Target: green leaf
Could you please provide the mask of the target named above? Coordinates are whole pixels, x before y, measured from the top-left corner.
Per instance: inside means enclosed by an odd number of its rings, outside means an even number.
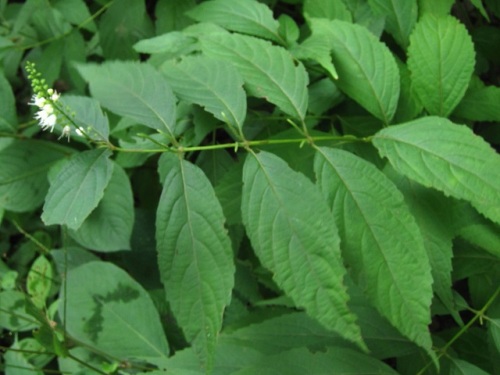
[[[403,201],[403,196],[391,182],[373,165],[346,151],[327,148],[317,148],[314,167],[319,186],[330,206],[335,218],[343,245],[343,257],[351,268],[354,280],[361,287],[377,309],[384,316],[402,333],[423,348],[432,356],[432,343],[427,326],[430,322],[430,308],[432,297],[432,280],[429,263],[418,227]]]
[[[372,114],[385,123],[389,124],[396,110],[400,88],[400,82],[399,71],[394,58],[388,48],[364,27],[342,21],[328,21],[317,19],[312,23],[313,33],[326,34],[331,39],[332,56],[339,78],[336,84],[341,90]]]
[[[473,121],[483,121],[500,122],[500,87],[492,86],[486,86],[482,85],[479,87],[469,87],[463,98],[454,110],[453,115],[454,116]]]
[[[452,5],[455,3],[455,0],[442,0],[438,1],[434,0],[418,0],[419,14],[422,16],[427,14],[431,14],[437,16],[446,16],[450,13]]]
[[[103,112],[97,100],[89,97],[65,95],[61,100],[64,106],[67,106],[75,113],[74,120],[77,126],[81,127],[92,140],[97,141],[108,141],[109,133],[109,126],[107,117]]]
[[[196,0],[158,0],[155,10],[156,22],[156,34],[160,34],[183,29],[191,24],[192,20],[186,16],[186,11],[193,8],[196,4]]]
[[[247,108],[246,103],[246,95],[243,89],[243,80],[237,70],[228,62],[220,61],[204,56],[189,56],[177,63],[167,62],[162,65],[161,69],[175,93],[181,99],[200,105],[222,122],[226,122],[233,128],[241,131],[245,118]]]
[[[41,204],[49,187],[47,179],[47,172],[53,164],[66,155],[71,153],[68,149],[51,143],[34,140],[28,140],[24,141],[15,141],[10,145],[0,151],[0,163],[2,166],[0,169],[0,206],[8,210],[18,212],[25,212],[33,210]]]
[[[120,115],[129,117],[144,125],[168,134],[171,139],[177,135],[176,122],[176,99],[164,77],[151,66],[147,64],[142,64],[135,62],[116,62],[107,62],[101,65],[89,64],[78,66],[78,70],[89,83],[92,96],[99,100],[103,106]]]
[[[52,286],[53,274],[52,266],[49,260],[45,256],[41,255],[36,258],[28,273],[26,285],[26,289],[36,307],[40,309],[44,308],[46,300],[49,295]]]
[[[130,250],[130,240],[132,233],[134,218],[134,201],[129,179],[124,170],[119,165],[114,164],[112,175],[106,188],[102,199],[97,206],[85,220],[78,230],[70,230],[68,234],[81,245],[89,249],[106,252],[124,250]]]
[[[464,25],[453,17],[449,16],[437,18],[431,15],[424,15],[419,21],[410,37],[410,44],[408,48],[408,65],[411,75],[414,91],[429,114],[447,117],[461,100],[468,86],[473,72],[475,61],[475,55],[472,40]]]
[[[346,271],[341,260],[338,235],[332,217],[320,193],[308,178],[302,174],[294,171],[282,160],[275,155],[265,152],[257,154],[249,154],[245,161],[243,173],[243,183],[242,208],[243,222],[254,249],[262,264],[273,273],[273,278],[289,297],[293,299],[297,306],[304,307],[309,314],[325,326],[364,348],[359,328],[355,322],[356,318],[348,309],[347,304],[348,297],[343,282]]]
[[[151,54],[164,53],[166,52],[174,54],[184,51],[190,51],[195,43],[195,39],[180,32],[173,31],[168,33],[151,38],[145,39],[138,42],[134,45],[134,49],[138,52]]]
[[[334,347],[324,352],[318,352],[314,353],[304,348],[295,349],[274,355],[265,357],[258,363],[254,365],[233,373],[235,375],[272,375],[283,374],[292,375],[315,374],[376,374],[381,373],[391,375],[396,375],[397,373],[384,363],[359,352],[349,349]]]
[[[349,22],[352,22],[352,15],[349,10],[346,6],[343,1],[319,0],[304,0],[304,6],[303,11],[305,16],[312,18],[325,18],[331,20],[337,19]]]
[[[387,157],[396,171],[425,186],[434,188],[456,198],[467,200],[481,213],[495,222],[500,224],[500,187],[498,183],[500,179],[500,156],[481,138],[477,136],[467,127],[454,124],[446,119],[435,117],[425,117],[411,122],[383,129],[373,136],[373,143],[381,155]]]
[[[202,50],[208,56],[234,64],[241,74],[245,82],[245,87],[250,95],[263,98],[276,105],[284,112],[297,119],[304,120],[306,113],[308,100],[307,93],[308,75],[301,63],[295,63],[290,53],[281,47],[275,46],[266,41],[242,35],[219,34],[211,35],[201,39]]]
[[[12,290],[10,291],[0,291],[0,298],[1,302],[0,311],[0,328],[15,332],[19,332],[31,330],[37,327],[39,324],[31,315],[25,312],[25,294],[18,291]]]
[[[55,224],[64,225],[71,229],[78,229],[83,222],[96,207],[104,195],[104,191],[112,175],[113,165],[109,158],[111,152],[106,149],[94,149],[96,150],[86,151],[76,154],[65,163],[51,182],[49,190],[47,194],[41,218],[46,225],[51,225]]]
[[[14,95],[11,87],[4,75],[0,73],[0,101],[2,104],[0,108],[0,131],[5,132],[14,132],[16,128],[17,124],[16,110],[15,101]]]
[[[214,0],[204,2],[198,5],[193,9],[187,12],[187,15],[200,22],[214,23],[229,30],[264,38],[281,44],[285,44],[278,31],[279,27],[279,22],[273,18],[273,14],[267,5],[253,0]]]
[[[64,17],[67,21],[74,25],[81,25],[81,27],[95,33],[96,29],[94,22],[89,22],[92,18],[92,17],[87,6],[83,0],[57,0],[52,3],[53,8],[58,10]]]
[[[332,79],[338,79],[338,75],[334,65],[330,54],[331,48],[329,44],[329,39],[328,35],[315,33],[300,44],[293,46],[291,52],[295,58],[302,60],[312,60],[318,63],[329,74]]]
[[[99,25],[98,23],[100,45],[103,54],[106,59],[120,59],[124,60],[129,59],[137,59],[138,55],[133,49],[133,44],[139,40],[152,36],[153,32],[153,26],[147,13],[145,3],[141,1],[131,0],[115,0],[100,19]]]
[[[165,359],[168,355],[169,349],[158,313],[148,293],[124,271],[113,264],[101,261],[93,261],[70,270],[67,275],[67,283],[65,287],[61,287],[61,300],[66,302],[60,304],[59,315],[70,335],[90,347],[114,357],[122,359]]]
[[[171,167],[165,179],[163,190],[157,210],[156,233],[159,266],[162,280],[165,286],[167,299],[176,318],[186,337],[193,345],[206,369],[210,370],[213,365],[213,358],[218,334],[221,329],[223,313],[230,300],[234,273],[233,255],[230,240],[224,227],[224,218],[222,210],[208,179],[198,167],[171,154],[167,156]]]
[[[368,0],[369,4],[371,7],[377,14],[385,16],[386,20],[385,28],[404,49],[408,46],[409,40],[409,36],[417,20],[418,12],[417,2],[414,0],[409,1],[389,0]]]

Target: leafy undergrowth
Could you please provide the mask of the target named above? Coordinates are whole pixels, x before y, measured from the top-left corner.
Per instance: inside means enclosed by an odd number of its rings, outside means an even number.
[[[495,0],[409,0],[207,0],[93,0],[30,0],[23,2],[0,1],[0,223],[0,321],[1,369],[7,374],[239,374],[500,374],[500,129],[500,3]]]

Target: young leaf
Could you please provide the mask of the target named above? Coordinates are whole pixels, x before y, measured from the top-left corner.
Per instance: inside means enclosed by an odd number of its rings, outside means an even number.
[[[454,124],[446,119],[435,117],[425,117],[414,121],[384,129],[373,136],[373,143],[381,155],[387,157],[394,168],[400,173],[416,181],[425,186],[437,189],[453,197],[469,201],[478,211],[495,222],[500,223],[500,187],[498,183],[500,179],[500,156],[481,138],[477,136],[467,127]]]
[[[254,249],[262,264],[274,274],[274,279],[278,284],[297,305],[305,308],[308,313],[326,327],[338,333],[345,338],[365,348],[355,316],[350,312],[347,306],[348,297],[343,282],[346,271],[341,260],[338,235],[330,212],[320,193],[308,178],[302,174],[294,171],[282,160],[275,155],[265,152],[249,154],[245,161],[243,175],[242,214],[245,227]]]
[[[51,143],[34,140],[26,140],[24,141],[15,141],[10,145],[0,151],[0,200],[0,207],[16,212],[26,212],[34,209],[42,203],[49,187],[47,179],[47,173],[52,165],[66,155],[71,153],[71,150]]]
[[[158,313],[148,293],[124,271],[113,264],[101,261],[92,261],[70,270],[67,275],[67,284],[61,288],[61,301],[67,301],[60,304],[59,315],[69,334],[89,347],[117,358],[134,358],[147,360],[157,358],[166,358],[169,351],[168,345]]]
[[[219,34],[210,36],[201,39],[202,50],[208,56],[234,64],[242,75],[245,82],[245,86],[251,96],[261,97],[278,106],[282,111],[295,118],[303,121],[306,113],[308,100],[307,93],[308,75],[301,63],[295,63],[289,52],[266,41],[242,35]]]
[[[373,165],[346,151],[327,148],[318,148],[314,167],[320,187],[332,210],[343,243],[343,255],[351,269],[355,281],[361,287],[378,310],[385,317],[402,333],[423,348],[432,356],[432,343],[427,326],[430,322],[430,308],[432,297],[432,279],[428,260],[419,230],[403,201],[403,196],[390,181]]]
[[[386,17],[386,29],[404,49],[408,46],[409,40],[409,36],[417,20],[418,12],[417,2],[414,0],[408,1],[386,0],[368,0],[369,4],[376,13]]]
[[[475,63],[475,54],[471,38],[465,27],[454,18],[450,16],[440,18],[430,15],[424,15],[419,21],[410,37],[410,44],[408,48],[408,67],[411,73],[414,92],[418,97],[429,114],[447,117],[461,100],[469,84]]]
[[[169,61],[162,65],[161,69],[175,93],[182,99],[202,106],[222,122],[226,122],[235,129],[242,130],[246,112],[246,95],[243,89],[243,80],[235,68],[229,63],[203,56],[190,56],[177,63]]]
[[[162,280],[166,290],[166,297],[179,324],[199,355],[205,368],[209,370],[213,367],[213,358],[218,334],[221,329],[224,309],[229,303],[233,284],[234,265],[231,243],[224,226],[224,218],[222,210],[208,179],[198,167],[173,155],[167,155],[171,167],[165,179],[163,190],[157,210],[156,233],[159,266]]]
[[[76,154],[67,161],[50,183],[50,187],[46,197],[41,218],[46,225],[58,224],[67,226],[71,229],[78,229],[84,221],[94,209],[102,198],[106,187],[112,175],[113,165],[109,158],[111,152],[106,149],[97,149],[86,151]]]
[[[264,38],[281,44],[285,44],[278,31],[279,27],[279,22],[273,18],[273,14],[267,5],[253,0],[213,0],[201,3],[193,9],[187,12],[187,15],[200,22],[214,23],[229,30]]]
[[[389,125],[396,110],[400,88],[400,80],[398,67],[389,49],[364,27],[342,21],[328,21],[317,19],[312,24],[313,33],[327,34],[331,42],[332,56],[339,78],[336,82],[339,88],[373,115]]]
[[[134,204],[132,191],[129,179],[124,170],[119,165],[114,164],[112,176],[104,192],[102,199],[97,206],[85,220],[78,230],[70,230],[68,234],[81,245],[89,249],[108,252],[113,251],[126,250],[130,250],[130,239],[132,232],[134,220]]]
[[[149,127],[167,133],[172,139],[177,135],[176,122],[176,99],[165,78],[150,65],[133,62],[107,62],[101,65],[90,64],[77,66],[80,73],[89,82],[91,94],[100,101],[103,106],[120,115],[129,117]]]

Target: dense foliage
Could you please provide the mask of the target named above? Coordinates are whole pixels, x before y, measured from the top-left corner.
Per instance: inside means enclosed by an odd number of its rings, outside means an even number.
[[[54,373],[85,374],[378,374],[500,374],[500,117],[500,3],[496,0],[207,0],[92,0],[29,0],[22,2],[0,1],[0,342],[3,354],[0,364],[7,375]]]

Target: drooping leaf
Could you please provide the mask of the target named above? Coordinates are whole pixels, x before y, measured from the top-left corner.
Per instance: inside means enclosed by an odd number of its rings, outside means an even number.
[[[151,66],[147,64],[142,64],[135,62],[123,62],[116,61],[105,63],[101,65],[90,64],[78,66],[78,70],[89,83],[91,93],[103,106],[120,115],[129,117],[147,126],[165,133],[173,139],[177,133],[176,124],[176,99],[164,77]]]
[[[349,10],[346,6],[343,1],[319,0],[304,0],[304,13],[307,17],[316,18],[325,18],[331,20],[337,19],[349,22],[352,22],[352,15]]]
[[[403,197],[394,185],[373,165],[346,151],[327,148],[317,148],[314,167],[320,189],[327,200],[335,217],[343,246],[343,255],[351,269],[355,282],[361,287],[378,310],[385,317],[400,331],[432,355],[432,342],[427,327],[430,322],[430,308],[432,297],[432,280],[429,263],[418,227],[403,201]]]
[[[169,349],[163,330],[158,313],[148,293],[124,271],[113,264],[101,261],[92,261],[68,271],[65,287],[61,287],[61,300],[67,302],[59,304],[59,314],[69,334],[89,347],[117,358],[128,359],[141,359],[146,360],[167,358]]]
[[[24,141],[16,141],[4,149],[0,150],[0,163],[2,167],[0,169],[0,207],[16,212],[26,212],[34,209],[42,203],[49,186],[47,179],[47,173],[50,167],[56,162],[65,156],[71,154],[70,150],[52,143],[34,140],[28,140]]]
[[[412,82],[414,91],[430,115],[448,116],[462,99],[469,84],[475,63],[475,54],[471,38],[464,25],[452,16],[440,17],[429,15],[424,15],[417,24],[410,37],[410,44],[408,48],[408,67],[411,73]]]
[[[376,13],[386,17],[386,29],[404,49],[407,47],[409,42],[409,36],[417,20],[418,12],[417,1],[379,0],[368,0],[369,4]]]
[[[303,175],[292,170],[283,160],[266,151],[258,154],[249,154],[245,161],[243,175],[242,214],[245,227],[254,249],[262,264],[272,272],[277,283],[298,306],[304,307],[309,314],[329,329],[333,330],[352,342],[364,347],[354,315],[348,310],[347,303],[348,298],[343,282],[346,272],[340,256],[339,241],[333,218],[319,192],[309,179]]]
[[[102,198],[98,205],[84,221],[78,230],[70,230],[68,234],[81,245],[89,249],[108,252],[109,251],[130,250],[130,239],[132,232],[134,220],[134,204],[132,191],[129,179],[124,170],[118,165],[114,163],[113,172]]]
[[[229,30],[264,38],[274,41],[281,44],[285,44],[278,31],[279,27],[279,22],[273,18],[273,14],[267,5],[253,0],[240,0],[236,1],[230,0],[214,0],[204,2],[187,12],[188,15],[197,21],[214,23]]]
[[[387,47],[369,32],[366,28],[339,20],[329,21],[317,19],[311,24],[314,33],[329,35],[331,43],[333,61],[339,77],[336,83],[339,88],[373,115],[388,125],[391,121],[397,108],[400,86],[399,71],[393,56]]]
[[[500,187],[498,183],[500,179],[500,156],[481,138],[475,135],[467,127],[454,124],[447,119],[435,117],[425,117],[411,122],[383,129],[373,137],[373,143],[381,155],[387,157],[396,171],[425,186],[437,189],[455,198],[467,200],[481,213],[495,222],[500,223]]]
[[[112,175],[113,165],[109,158],[111,152],[106,149],[97,149],[86,151],[76,154],[67,161],[59,171],[57,175],[50,182],[50,187],[46,197],[41,218],[47,226],[55,224],[64,225],[71,229],[78,229],[84,221],[95,208],[104,195],[104,191]]]
[[[246,113],[246,97],[243,87],[243,80],[237,70],[229,62],[220,61],[204,56],[189,56],[178,63],[168,62],[162,65],[161,70],[166,77],[172,88],[179,98],[202,106],[220,120],[227,123],[232,127],[241,131]]]
[[[245,87],[250,95],[263,98],[276,105],[284,112],[297,119],[304,120],[307,108],[307,85],[309,81],[308,76],[302,64],[294,62],[290,53],[281,47],[275,46],[266,41],[242,35],[218,34],[201,39],[202,50],[206,55],[232,63],[239,71],[243,77],[245,83]]]
[[[206,369],[211,369],[218,334],[221,328],[224,309],[229,303],[233,284],[234,265],[231,243],[224,227],[224,219],[222,210],[208,179],[198,167],[171,154],[167,156],[170,168],[164,182],[163,190],[157,210],[156,233],[159,266],[162,280],[166,290],[166,297],[179,324],[182,328],[186,337],[192,344]]]

